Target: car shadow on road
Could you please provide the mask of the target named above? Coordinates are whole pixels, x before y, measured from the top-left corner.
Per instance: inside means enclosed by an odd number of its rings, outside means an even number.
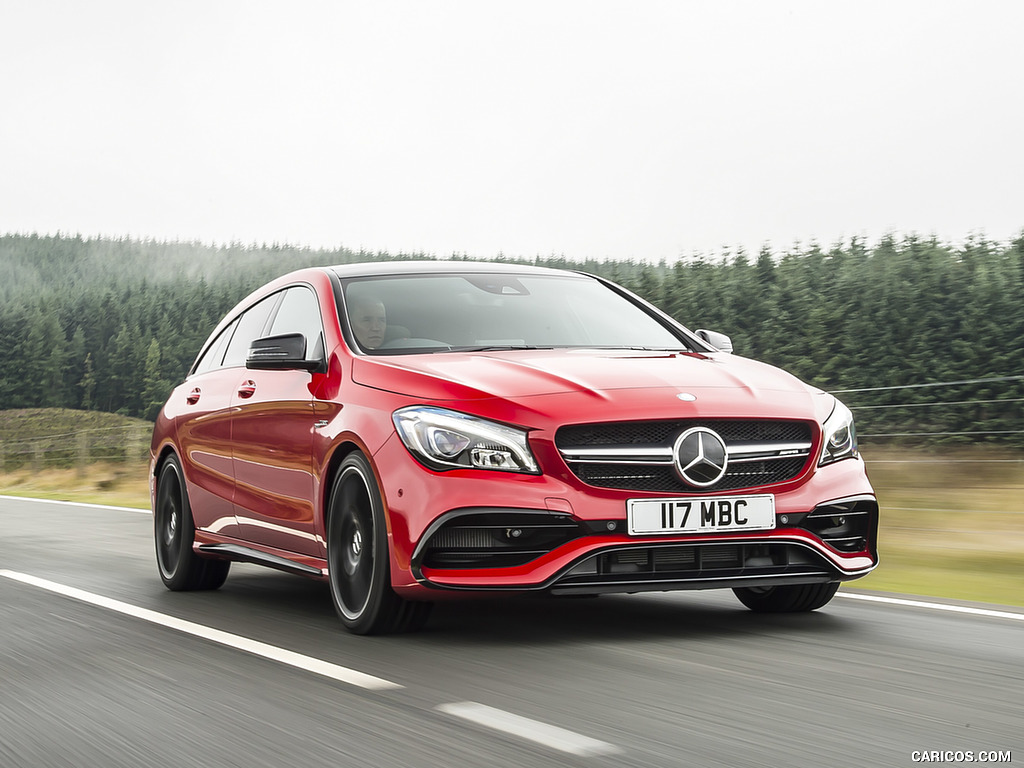
[[[650,593],[583,598],[532,596],[496,596],[437,602],[426,626],[417,633],[389,637],[386,641],[422,645],[470,643],[475,645],[514,646],[524,644],[571,644],[581,641],[625,642],[658,638],[707,638],[745,634],[765,634],[776,638],[790,632],[805,638],[812,636],[818,639],[851,630],[851,621],[829,606],[811,613],[785,614],[758,614],[747,609],[726,590],[711,592]],[[307,630],[316,627],[332,632],[345,632],[333,608],[327,584],[254,568],[235,570],[215,598],[216,610],[239,619],[249,616],[282,624],[300,624]]]
[[[604,641],[619,643],[657,638],[705,638],[763,633],[775,636],[788,631],[819,636],[845,631],[848,622],[825,610],[803,614],[757,614],[730,600],[731,594],[721,594],[709,601],[708,596],[685,592],[667,594],[608,595],[589,599],[553,598],[523,598],[439,604],[422,634],[424,642],[439,640],[445,643],[471,641],[475,644],[513,645],[523,643],[564,643]]]

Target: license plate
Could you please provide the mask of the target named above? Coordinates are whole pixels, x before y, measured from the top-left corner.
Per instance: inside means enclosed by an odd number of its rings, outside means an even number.
[[[630,534],[637,535],[718,533],[738,531],[767,530],[775,528],[774,495],[763,495],[673,499],[632,499],[627,502],[628,529]]]

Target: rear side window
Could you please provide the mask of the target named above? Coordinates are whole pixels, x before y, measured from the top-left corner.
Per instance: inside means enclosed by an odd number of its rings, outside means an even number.
[[[231,337],[237,322],[232,324],[219,334],[216,340],[208,347],[194,367],[193,373],[201,373],[221,367],[225,351],[227,344]]]
[[[281,294],[277,293],[262,300],[246,311],[237,322],[235,331],[228,345],[223,364],[226,367],[244,366],[251,343],[255,340],[264,336],[272,313],[277,304],[281,299]]]

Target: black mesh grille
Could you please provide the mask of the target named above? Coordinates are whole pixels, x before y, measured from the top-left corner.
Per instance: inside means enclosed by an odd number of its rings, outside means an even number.
[[[620,465],[585,463],[571,465],[578,477],[588,484],[600,487],[657,492],[717,492],[765,485],[787,481],[798,475],[806,462],[806,457],[798,457],[766,462],[759,462],[731,465],[723,478],[711,488],[694,488],[682,482],[672,467],[663,465]]]
[[[681,433],[692,427],[701,426],[714,430],[724,439],[728,447],[743,443],[773,444],[808,443],[812,442],[812,428],[808,422],[768,420],[674,420],[666,421],[624,422],[565,426],[556,433],[556,445],[559,449],[628,446],[656,446],[670,448]],[[746,462],[732,462],[723,478],[713,486],[705,488],[692,487],[681,480],[670,464],[622,464],[581,461],[569,461],[569,466],[582,481],[594,486],[627,490],[673,493],[714,493],[785,482],[799,476],[809,460],[809,456],[801,455]]]

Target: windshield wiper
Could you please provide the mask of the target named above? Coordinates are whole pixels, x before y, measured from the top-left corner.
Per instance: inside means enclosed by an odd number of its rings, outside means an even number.
[[[530,345],[524,344],[497,344],[493,345],[465,346],[455,346],[443,351],[460,352],[477,352],[493,351],[526,350],[554,349],[553,346]]]
[[[631,351],[654,352],[660,352],[677,354],[678,353],[687,353],[693,351],[683,347],[677,348],[639,346],[622,345],[608,345],[602,346],[587,347],[592,349],[607,350],[622,350]]]
[[[570,349],[595,350],[616,350],[676,354],[689,354],[693,351],[684,347],[673,348],[619,345],[558,345],[498,344],[490,345],[474,345],[446,347],[429,351],[442,353],[451,352],[477,352],[500,351],[533,350]]]

